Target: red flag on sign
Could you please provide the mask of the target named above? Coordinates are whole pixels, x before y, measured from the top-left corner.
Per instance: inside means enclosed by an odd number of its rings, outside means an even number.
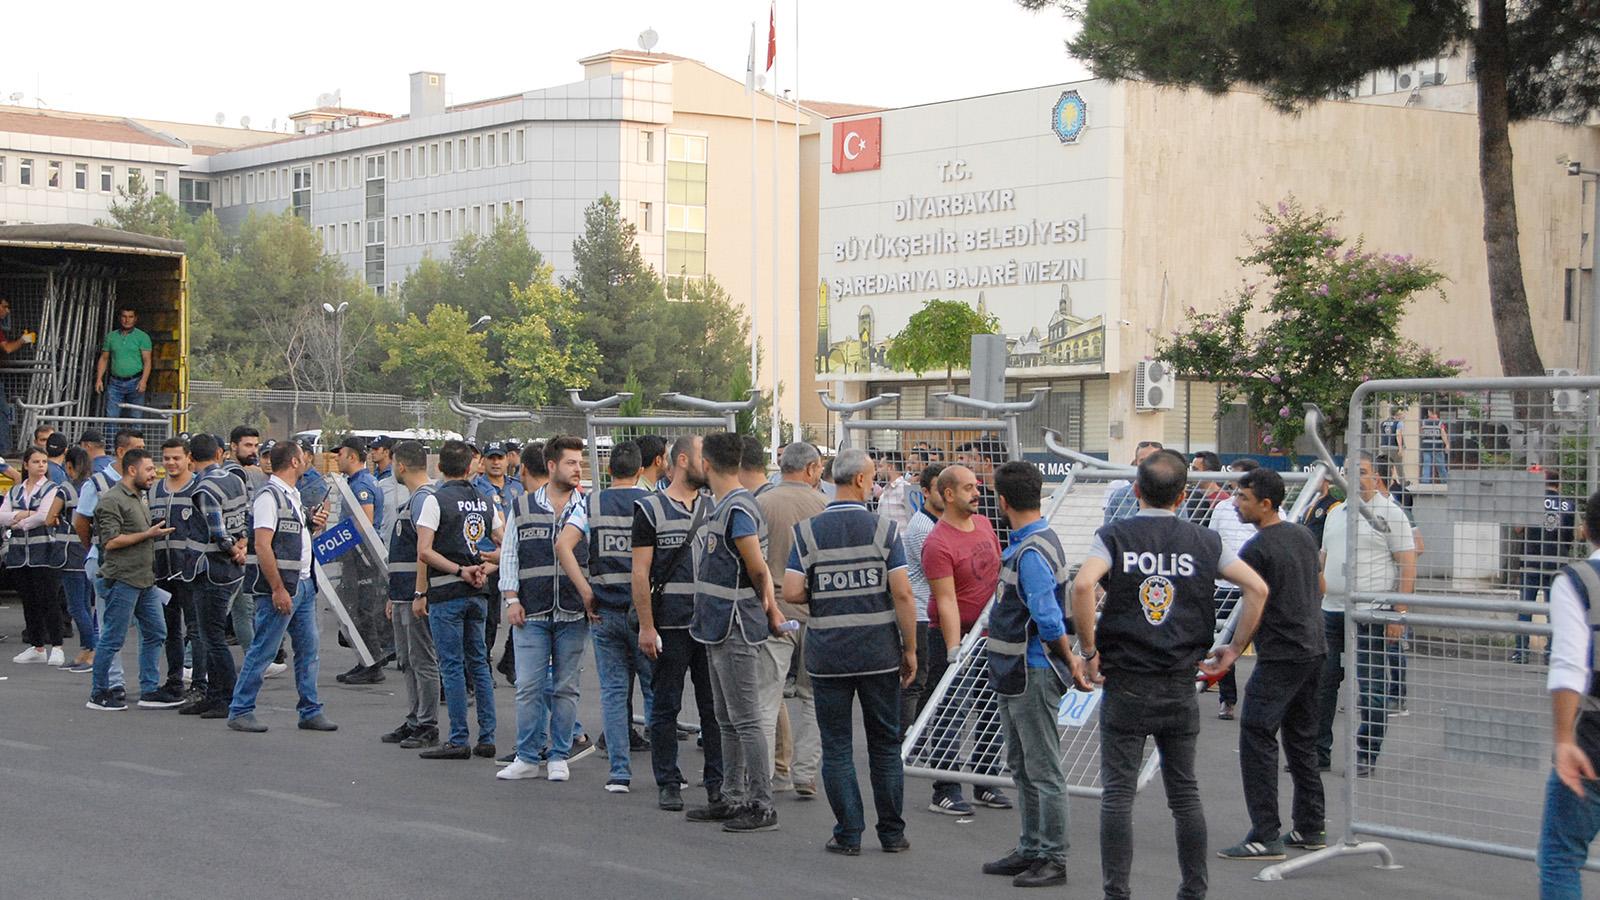
[[[881,163],[881,146],[882,124],[881,116],[844,122],[836,122],[833,127],[833,142],[832,171],[836,174],[880,169]]]
[[[770,72],[773,68],[775,60],[777,47],[775,25],[775,2],[770,6],[769,25],[769,32],[767,46],[767,50],[766,71]]]

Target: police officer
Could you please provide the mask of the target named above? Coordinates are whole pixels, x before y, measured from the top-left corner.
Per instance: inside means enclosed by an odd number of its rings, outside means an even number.
[[[222,448],[212,435],[200,434],[190,440],[190,458],[197,475],[191,503],[204,532],[199,539],[200,566],[191,591],[206,661],[206,691],[202,697],[189,701],[179,709],[180,714],[213,719],[225,718],[237,677],[232,654],[226,643],[226,623],[232,601],[241,592],[249,531],[246,486],[240,477],[222,466]]]
[[[649,714],[650,748],[660,810],[681,811],[684,807],[679,784],[687,783],[678,765],[677,717],[682,705],[685,676],[693,683],[704,747],[703,783],[711,806],[720,802],[723,779],[721,735],[713,701],[706,649],[687,632],[693,612],[695,581],[691,546],[708,516],[711,500],[706,493],[700,435],[679,436],[670,447],[671,477],[667,486],[636,503],[633,514],[631,590],[635,610],[640,622],[638,647],[652,662],[652,707]]]
[[[1162,776],[1176,825],[1181,880],[1179,898],[1205,897],[1207,877],[1206,824],[1193,769],[1200,717],[1194,686],[1195,670],[1212,645],[1215,626],[1214,579],[1220,574],[1241,588],[1244,603],[1233,642],[1200,667],[1211,677],[1220,677],[1250,640],[1267,596],[1263,579],[1224,547],[1216,533],[1177,518],[1176,510],[1183,498],[1188,466],[1181,455],[1159,449],[1140,463],[1133,491],[1141,509],[1134,516],[1119,519],[1099,529],[1073,584],[1073,617],[1090,680],[1104,679],[1105,691],[1101,713],[1101,848],[1104,894],[1108,900],[1127,900],[1132,859],[1132,806],[1146,738],[1152,736],[1162,757]],[[1105,587],[1103,610],[1096,619],[1096,586]]]
[[[1513,529],[1523,540],[1523,561],[1521,581],[1521,601],[1527,603],[1538,602],[1541,592],[1548,604],[1553,581],[1569,556],[1577,510],[1577,498],[1561,496],[1558,470],[1544,468],[1545,491],[1543,499],[1543,525],[1525,529]],[[1511,658],[1514,663],[1523,664],[1529,661],[1529,637],[1522,632],[1515,636],[1515,649]],[[1532,614],[1518,614],[1519,621],[1532,621]],[[1548,664],[1549,651],[1547,646],[1545,659]]]
[[[819,514],[794,525],[794,541],[786,565],[784,596],[787,602],[809,605],[808,633],[803,661],[812,681],[817,721],[822,743],[822,779],[837,824],[824,849],[841,855],[858,856],[865,822],[852,745],[854,698],[859,697],[868,750],[870,776],[877,815],[876,834],[886,853],[908,850],[903,814],[903,771],[898,742],[900,688],[910,682],[916,671],[916,610],[897,524],[868,510],[866,503],[874,484],[874,463],[863,449],[849,448],[838,453],[832,469],[837,497]]]
[[[385,680],[383,665],[392,658],[391,630],[385,617],[388,605],[387,589],[374,559],[359,551],[345,556],[342,561],[343,582],[354,589],[345,593],[355,628],[374,660],[369,667],[357,656],[354,667],[335,678],[342,683],[354,685],[379,683]],[[367,465],[368,449],[365,441],[357,436],[349,436],[342,441],[336,451],[336,462],[339,472],[346,477],[349,490],[355,501],[355,509],[344,511],[347,518],[358,516],[365,518],[375,531],[385,515],[383,492]]]
[[[484,446],[481,463],[483,471],[472,479],[472,483],[479,491],[492,500],[503,516],[509,516],[512,505],[524,492],[520,481],[508,473],[509,459],[507,442],[493,441]]]
[[[190,586],[198,573],[205,530],[203,524],[195,514],[192,499],[195,482],[186,440],[173,436],[162,443],[161,462],[165,475],[151,487],[149,505],[153,522],[169,525],[174,531],[155,540],[154,573],[159,587],[171,595],[163,610],[165,616],[167,677],[159,692],[167,699],[186,703],[194,698],[184,693],[185,644],[191,639],[197,639],[192,654],[192,682],[203,691],[206,678],[204,649],[199,644]]]
[[[446,742],[418,754],[427,759],[469,759],[473,755],[493,759],[496,723],[492,674],[489,669],[484,636],[490,578],[498,563],[498,552],[483,553],[479,544],[488,534],[499,542],[501,525],[490,502],[467,481],[474,451],[466,442],[450,440],[441,449],[438,468],[446,481],[424,498],[414,514],[418,562],[413,595],[413,613],[428,620],[439,660],[450,725]],[[473,680],[479,731],[479,743],[469,748],[466,679]]]
[[[1448,442],[1448,431],[1436,408],[1430,408],[1425,411],[1419,429],[1419,441],[1421,482],[1425,484],[1442,483],[1446,481],[1448,473],[1447,456]]]
[[[393,466],[393,449],[397,443],[393,437],[381,435],[368,444],[368,456],[374,477],[382,497],[381,514],[375,524],[377,533],[386,546],[395,528],[397,511],[409,497],[410,493],[396,476]]]
[[[414,615],[412,605],[417,569],[417,534],[412,514],[413,507],[420,508],[436,487],[428,481],[426,451],[416,441],[403,441],[392,446],[392,459],[401,502],[390,518],[395,525],[386,540],[388,552],[388,616],[391,623],[397,661],[405,683],[408,709],[404,723],[380,738],[385,743],[396,743],[404,750],[431,747],[438,743],[437,709],[439,702],[439,673],[438,658],[427,619]]]

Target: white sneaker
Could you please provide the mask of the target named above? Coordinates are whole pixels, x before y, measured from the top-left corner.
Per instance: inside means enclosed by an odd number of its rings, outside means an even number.
[[[59,646],[54,646],[49,649],[47,660],[49,666],[59,667],[65,665],[65,659],[63,649]]]
[[[548,763],[548,780],[555,782],[563,782],[569,780],[569,772],[567,760],[550,760]]]
[[[268,665],[264,671],[263,678],[269,678],[279,676],[289,669],[287,664],[274,662]]]
[[[628,783],[611,781],[608,781],[604,787],[605,791],[612,793],[630,793],[630,787]]]
[[[193,671],[192,667],[184,667],[182,670],[182,681],[186,686],[192,682],[192,675]]]
[[[13,662],[21,664],[38,663],[42,663],[47,662],[49,655],[43,648],[35,647],[30,647],[13,657]]]
[[[540,766],[536,763],[526,763],[519,758],[497,772],[495,777],[500,780],[521,780],[538,778],[540,774]],[[554,778],[554,768],[552,763],[552,778]],[[566,773],[563,772],[563,780]]]

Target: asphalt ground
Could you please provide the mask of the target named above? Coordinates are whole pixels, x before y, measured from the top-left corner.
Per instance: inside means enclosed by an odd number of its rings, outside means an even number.
[[[332,617],[324,614],[320,695],[340,731],[326,735],[296,730],[294,681],[288,675],[265,682],[257,715],[272,730],[252,736],[167,710],[87,711],[88,676],[9,661],[20,649],[21,611],[14,601],[0,608],[0,711],[0,898],[226,898],[637,897],[931,898],[1027,894],[978,868],[1012,848],[1019,825],[1015,811],[981,809],[969,820],[928,813],[929,782],[906,780],[909,854],[879,853],[869,827],[862,856],[844,859],[822,852],[833,822],[826,800],[778,794],[779,832],[735,836],[657,809],[647,754],[634,754],[634,793],[605,793],[606,763],[599,752],[573,764],[571,782],[498,782],[491,761],[426,761],[377,739],[402,720],[403,689],[393,668],[379,686],[345,687],[333,679],[354,661],[332,638]],[[1376,871],[1369,856],[1340,860],[1271,885],[1251,880],[1260,864],[1210,860],[1211,898],[1500,898],[1533,896],[1537,882],[1532,863],[1402,842],[1389,842],[1403,870]],[[1238,773],[1236,723],[1217,721],[1207,696],[1198,763],[1212,849],[1230,845],[1248,830]],[[1133,894],[1140,898],[1173,896],[1178,881],[1172,827],[1159,777],[1137,798]],[[1075,797],[1071,802],[1069,886],[1038,893],[1099,896],[1098,803]],[[591,654],[583,678],[580,718],[595,736],[600,718]],[[500,678],[496,693],[502,753],[514,740],[512,692]],[[1342,816],[1343,760],[1326,777],[1330,824]],[[692,740],[680,744],[684,773],[698,773],[700,755]],[[864,741],[857,732],[858,772],[867,792]],[[1600,897],[1600,880],[1589,874],[1588,889]],[[685,794],[691,806],[704,795],[695,787]],[[1280,790],[1287,815],[1287,777]]]

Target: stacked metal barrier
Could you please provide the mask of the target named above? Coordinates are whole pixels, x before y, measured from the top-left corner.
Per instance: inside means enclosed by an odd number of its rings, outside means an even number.
[[[56,410],[63,416],[93,416],[98,410],[98,395],[92,389],[99,337],[109,329],[116,300],[116,269],[92,264],[72,263],[38,272],[0,276],[0,295],[12,301],[8,337],[17,337],[25,331],[36,332],[36,342],[10,355],[0,367],[0,389],[6,401],[19,401],[35,405],[65,403]],[[38,421],[31,412],[13,419],[12,446],[20,446]]]

